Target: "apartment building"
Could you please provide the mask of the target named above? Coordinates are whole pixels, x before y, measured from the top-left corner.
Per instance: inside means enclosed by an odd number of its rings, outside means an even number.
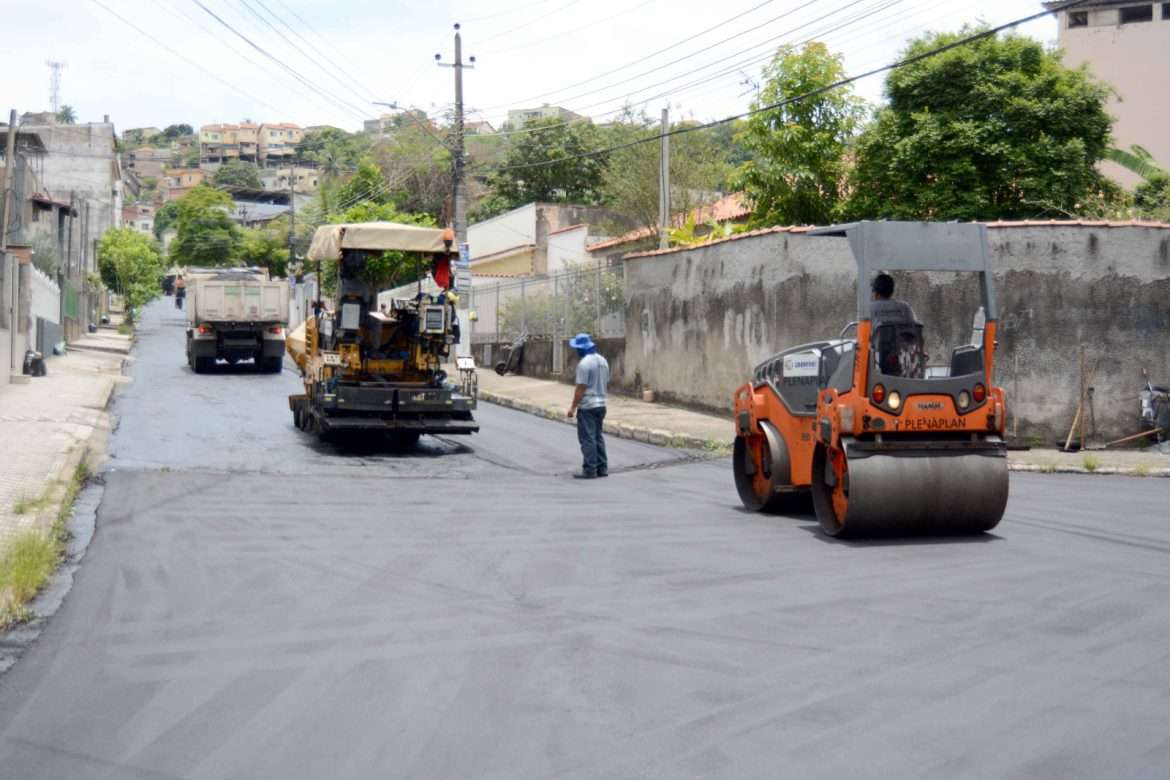
[[[1170,81],[1170,2],[1135,2],[1131,0],[1096,0],[1076,5],[1070,9],[1057,11],[1059,23],[1058,42],[1064,53],[1064,63],[1071,68],[1086,64],[1091,73],[1117,91],[1108,106],[1109,113],[1116,118],[1113,130],[1115,146],[1125,149],[1137,144],[1148,150],[1161,167],[1170,168],[1170,103],[1166,99],[1166,86]],[[1111,178],[1126,186],[1136,185],[1141,178],[1107,161],[1102,170]],[[1046,2],[1048,9],[1057,10],[1067,2]]]
[[[320,171],[315,167],[297,165],[273,168],[265,168],[260,171],[260,178],[263,188],[268,191],[285,192],[291,188],[295,194],[312,194],[318,191],[320,180]]]
[[[134,203],[122,206],[122,221],[123,227],[132,229],[149,236],[153,236],[153,231],[155,208],[147,203]]]
[[[505,124],[505,129],[514,130],[521,130],[527,122],[544,119],[558,119],[562,121],[587,120],[588,118],[562,107],[546,104],[537,108],[510,109]]]
[[[171,150],[151,147],[143,147],[129,151],[124,154],[125,168],[141,178],[162,179],[165,168],[170,164],[173,154]]]
[[[253,163],[259,163],[259,125],[249,122],[243,122],[238,124],[215,124],[202,126],[199,133],[200,147],[200,164],[211,168],[230,160]]]
[[[295,146],[304,139],[304,129],[294,123],[264,123],[259,126],[258,149],[258,160],[260,165],[266,167],[276,167],[289,162],[295,155]]]
[[[163,131],[157,127],[149,126],[151,127],[131,128],[123,131],[122,138],[123,142],[127,144],[142,144],[154,136],[161,135]]]
[[[160,186],[164,194],[164,200],[168,202],[180,198],[196,187],[205,182],[208,177],[208,172],[200,168],[168,168]]]

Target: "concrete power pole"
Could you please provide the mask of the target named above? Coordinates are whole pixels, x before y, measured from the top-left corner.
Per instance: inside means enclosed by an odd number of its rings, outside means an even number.
[[[435,59],[440,67],[449,67],[454,70],[455,98],[453,165],[453,222],[456,243],[459,253],[454,272],[460,297],[458,308],[461,338],[456,350],[457,357],[470,357],[470,323],[467,314],[469,308],[471,280],[470,265],[470,253],[467,241],[467,218],[465,172],[465,141],[463,83],[463,70],[474,68],[475,56],[470,57],[468,63],[463,63],[460,24],[456,23],[454,27],[454,63],[442,63],[442,54],[436,54]]]
[[[11,289],[10,300],[5,302],[9,309],[8,325],[10,333],[10,378],[13,382],[17,376],[16,351],[16,342],[18,310],[17,302],[19,291],[18,269],[14,257],[10,263],[7,253],[11,173],[15,165],[15,141],[18,130],[16,109],[11,109],[6,138],[5,167],[0,173],[0,262],[4,263],[5,277]],[[13,207],[20,205],[14,203]]]
[[[670,188],[669,173],[669,107],[662,109],[661,120],[660,191],[659,208],[660,214],[659,249],[669,249]]]

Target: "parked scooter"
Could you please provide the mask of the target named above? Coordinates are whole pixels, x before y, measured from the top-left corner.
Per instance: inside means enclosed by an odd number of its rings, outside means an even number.
[[[526,344],[529,338],[527,331],[520,334],[513,342],[505,359],[498,361],[495,366],[495,370],[498,375],[503,376],[510,372],[520,374],[523,363],[523,357]]]
[[[1158,443],[1170,440],[1170,388],[1152,385],[1148,372],[1144,372],[1146,380],[1145,388],[1140,392],[1141,415],[1142,421],[1147,430],[1162,429],[1156,435]]]

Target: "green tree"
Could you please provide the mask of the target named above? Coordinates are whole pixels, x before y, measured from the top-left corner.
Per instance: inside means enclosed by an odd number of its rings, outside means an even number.
[[[128,311],[133,317],[133,312],[161,293],[159,281],[164,272],[161,256],[154,242],[137,231],[129,228],[118,228],[107,231],[98,243],[97,258],[101,281],[110,289],[124,297]]]
[[[72,125],[76,123],[76,114],[74,108],[68,105],[63,105],[58,111],[56,115],[57,121],[66,125]]]
[[[823,224],[832,221],[844,196],[846,179],[845,148],[865,113],[864,103],[852,93],[851,86],[827,91],[751,115],[738,139],[752,157],[742,166],[738,180],[754,210],[756,224]],[[764,72],[765,84],[752,108],[781,103],[786,99],[823,89],[845,77],[841,55],[832,54],[823,43],[811,42],[798,49],[794,46],[781,46]]]
[[[170,246],[170,258],[173,263],[179,265],[221,266],[230,264],[237,258],[242,236],[240,229],[230,218],[229,214],[233,206],[233,201],[228,195],[205,185],[199,185],[175,202],[177,206],[175,225],[177,234]]]
[[[272,277],[286,277],[289,257],[287,245],[287,236],[288,228],[287,221],[275,220],[263,229],[245,229],[241,231],[242,237],[237,250],[236,261],[245,266],[255,266],[267,268]]]
[[[1148,178],[1137,186],[1134,195],[1134,204],[1139,216],[1148,219],[1154,219],[1162,221],[1170,221],[1170,172],[1160,171],[1150,174]]]
[[[167,140],[175,140],[181,137],[194,135],[194,131],[191,125],[185,124],[173,124],[166,127],[162,134]]]
[[[661,146],[657,141],[620,148],[609,154],[602,178],[600,191],[609,207],[632,220],[639,227],[656,229],[659,221],[659,205]],[[725,182],[731,169],[719,140],[711,130],[703,129],[677,134],[670,138],[670,192],[672,213],[685,215],[705,200],[713,200]],[[606,130],[603,136],[606,146],[618,146],[654,135],[661,127],[648,117],[628,112]],[[675,129],[687,127],[687,122],[674,124]]]
[[[1111,121],[1104,107],[1111,90],[1092,80],[1085,69],[1065,69],[1058,52],[1023,36],[987,37],[891,71],[884,86],[889,105],[880,109],[857,143],[849,213],[854,218],[994,220],[1024,218],[1053,211],[1070,214],[1101,189],[1102,178],[1095,167],[1109,147]],[[972,30],[929,35],[912,42],[902,57],[912,57],[965,38]]]
[[[249,189],[261,189],[262,185],[257,168],[252,164],[235,160],[229,160],[221,165],[215,172],[212,179],[214,186],[218,188]]]
[[[379,204],[387,203],[391,200],[383,173],[377,165],[369,161],[364,161],[359,165],[358,169],[345,183],[338,187],[334,196],[334,203],[343,204],[343,207],[368,201]]]
[[[176,221],[178,217],[178,208],[177,201],[168,201],[161,206],[155,214],[153,222],[153,232],[157,240],[161,240],[164,234]]]
[[[370,257],[364,270],[365,279],[380,289],[389,289],[409,281],[426,270],[417,254],[392,251],[386,251]],[[402,213],[392,204],[366,200],[351,206],[343,211],[330,215],[329,222],[336,224],[379,221],[434,227],[436,222],[430,215]],[[325,293],[331,295],[336,291],[337,271],[336,261],[327,261],[322,263],[321,271],[322,287]]]
[[[392,201],[396,203],[401,211],[412,213],[426,213],[438,218],[443,210],[451,191],[451,153],[438,137],[423,126],[413,122],[398,128],[376,144],[372,155],[382,172]]]
[[[512,136],[502,167],[489,176],[488,182],[494,192],[513,208],[532,202],[561,202],[595,204],[602,202],[602,178],[605,162],[601,155],[578,157],[601,149],[597,129],[589,123],[571,122],[552,118],[527,122],[522,132]]]

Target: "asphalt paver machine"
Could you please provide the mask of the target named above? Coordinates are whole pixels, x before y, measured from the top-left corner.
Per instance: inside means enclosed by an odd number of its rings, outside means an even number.
[[[886,533],[980,533],[994,528],[1003,516],[1008,496],[1008,470],[1003,437],[1006,413],[1004,391],[993,384],[996,306],[985,226],[971,223],[862,222],[812,230],[811,235],[846,237],[858,266],[857,317],[837,338],[791,347],[758,364],[751,381],[738,389],[734,398],[736,433],[733,461],[736,484],[743,506],[755,511],[784,511],[795,506],[797,497],[809,491],[819,524],[827,535],[865,536]],[[876,323],[871,317],[869,282],[878,271],[965,272],[978,276],[982,310],[973,309],[973,343],[954,347],[948,365],[926,366],[922,325],[914,322]]]
[[[456,311],[457,297],[450,289],[452,231],[383,222],[323,226],[316,231],[308,254],[309,261],[337,263],[336,303],[332,310],[316,304],[314,314],[288,336],[286,349],[301,371],[305,392],[288,397],[295,425],[302,430],[323,435],[350,432],[373,435],[389,434],[406,444],[417,440],[421,434],[472,434],[480,428],[472,416],[477,401],[448,380],[443,365],[460,336]],[[378,291],[366,266],[386,252],[401,252],[418,258],[420,269],[428,261],[439,291],[425,292],[420,283],[415,294],[379,306]]]

